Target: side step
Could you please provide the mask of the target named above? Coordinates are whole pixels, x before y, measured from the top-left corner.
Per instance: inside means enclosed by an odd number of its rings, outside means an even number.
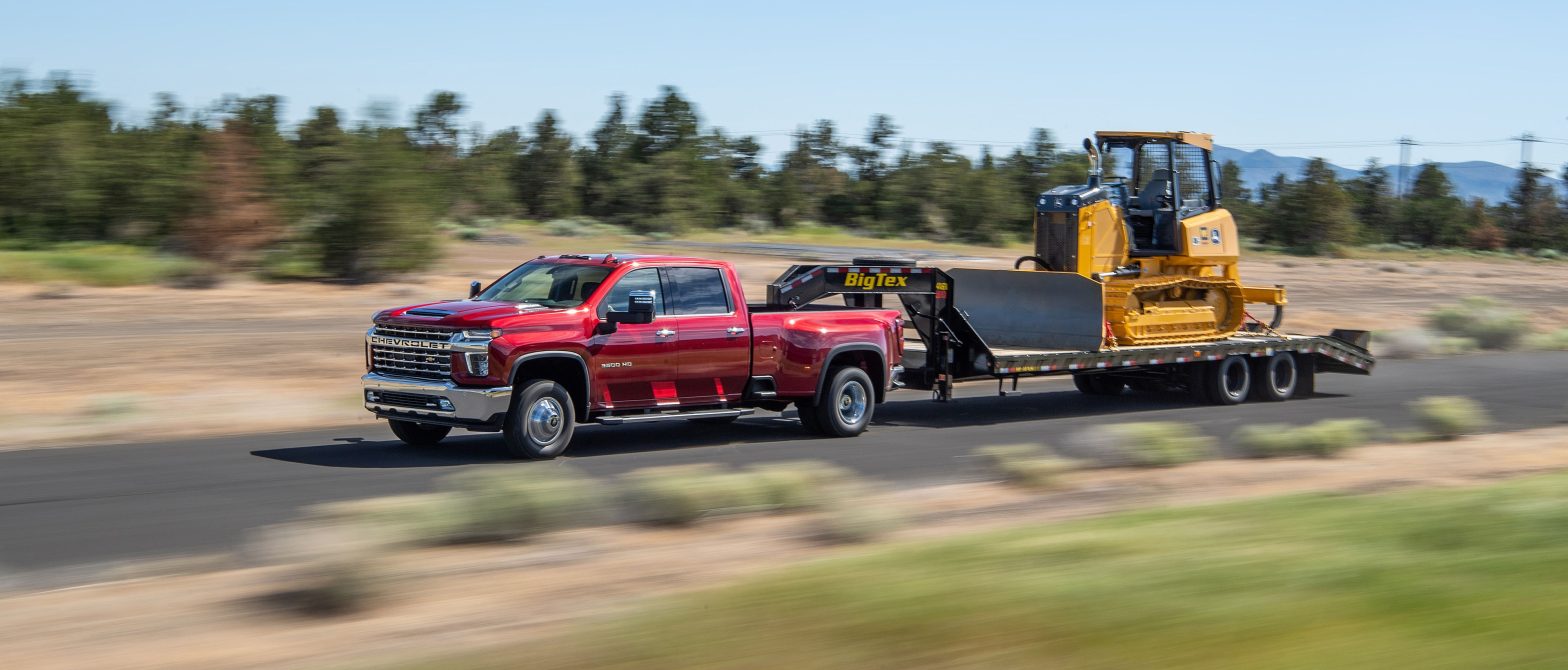
[[[682,412],[658,413],[612,416],[605,416],[595,419],[598,423],[606,425],[617,425],[631,423],[641,423],[671,420],[681,420],[707,418],[724,418],[746,416],[754,413],[756,409],[748,408],[737,409],[717,409]]]

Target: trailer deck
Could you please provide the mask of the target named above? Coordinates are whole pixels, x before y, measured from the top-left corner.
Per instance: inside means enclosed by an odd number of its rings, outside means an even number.
[[[1033,375],[1093,370],[1143,367],[1220,360],[1228,356],[1266,357],[1281,351],[1315,355],[1319,371],[1369,375],[1376,361],[1364,347],[1334,336],[1278,335],[1247,334],[1235,336],[1222,341],[1176,345],[1150,345],[1122,347],[1099,352],[993,347],[989,349],[991,359],[985,375],[966,377]],[[928,349],[920,339],[907,338],[904,347],[904,364],[909,370],[923,365],[928,359]]]

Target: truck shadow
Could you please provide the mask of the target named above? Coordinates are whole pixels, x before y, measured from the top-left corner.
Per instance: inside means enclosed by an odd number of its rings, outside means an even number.
[[[1179,393],[1131,393],[1118,397],[1088,397],[1073,391],[1036,390],[1014,396],[969,395],[941,405],[922,399],[895,400],[878,406],[873,425],[937,429],[985,426],[1036,421],[1181,410],[1206,413],[1231,409],[1196,404]],[[621,427],[591,425],[580,427],[565,460],[658,452],[686,452],[680,460],[712,460],[716,455],[699,451],[705,448],[781,444],[820,439],[800,427],[794,409],[781,414],[762,412],[723,426],[677,421]],[[499,434],[456,434],[432,448],[414,448],[395,440],[368,440],[342,437],[332,443],[252,451],[251,455],[274,460],[333,468],[446,468],[469,465],[519,462],[507,456]],[[1181,416],[1152,416],[1138,420],[1187,420]],[[1336,394],[1318,393],[1315,398],[1340,397]],[[1291,402],[1312,402],[1304,398]]]
[[[569,452],[560,460],[770,442],[778,443],[815,438],[800,427],[791,410],[785,415],[763,413],[726,425],[708,425],[677,421],[622,427],[590,425],[579,427]],[[252,456],[299,464],[340,468],[436,468],[483,464],[524,462],[508,456],[499,433],[454,433],[438,446],[426,448],[410,447],[396,440],[363,440],[356,438],[340,438],[332,443],[251,451]]]

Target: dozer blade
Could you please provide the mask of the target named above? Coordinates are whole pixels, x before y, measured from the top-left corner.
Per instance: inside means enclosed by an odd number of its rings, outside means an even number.
[[[948,271],[953,280],[952,305],[965,316],[971,327],[987,347],[1003,347],[1099,351],[1104,341],[1104,306],[1101,283],[1074,273],[1008,270],[955,269]]]

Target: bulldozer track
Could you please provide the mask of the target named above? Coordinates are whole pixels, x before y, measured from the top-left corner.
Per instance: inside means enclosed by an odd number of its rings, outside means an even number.
[[[1169,276],[1147,280],[1108,281],[1103,285],[1108,320],[1112,325],[1117,340],[1124,345],[1151,345],[1214,341],[1224,339],[1235,333],[1241,326],[1244,318],[1243,295],[1240,283],[1230,279],[1177,276]],[[1167,291],[1173,288],[1186,288],[1222,291],[1226,298],[1224,324],[1213,320],[1210,332],[1185,332],[1166,334],[1151,334],[1132,324],[1126,316],[1129,296]]]

